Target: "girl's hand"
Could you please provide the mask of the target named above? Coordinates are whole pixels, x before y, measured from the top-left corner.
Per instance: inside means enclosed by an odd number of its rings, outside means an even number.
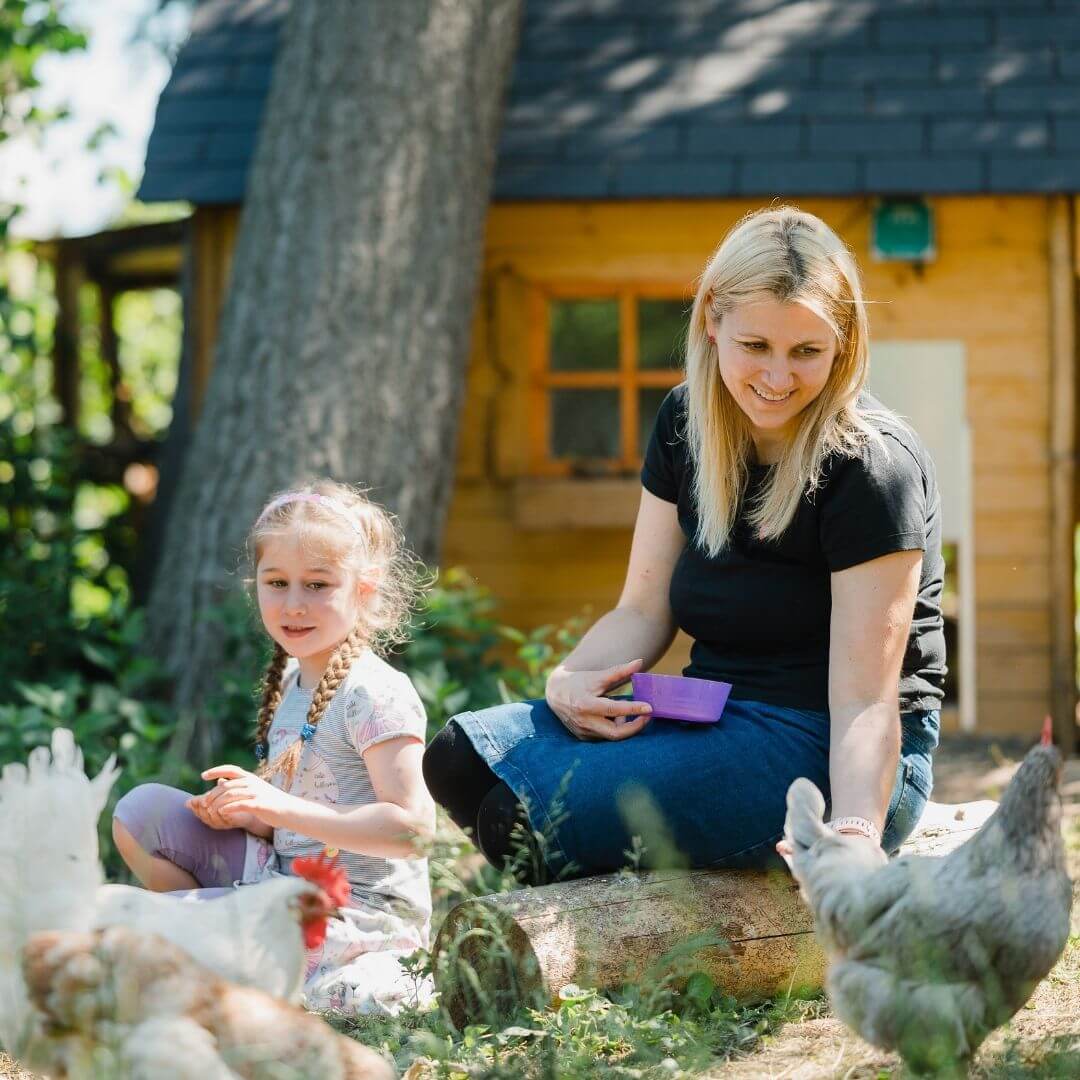
[[[212,793],[223,818],[232,821],[231,815],[241,812],[249,812],[255,820],[274,827],[282,826],[295,797],[236,765],[227,764],[211,768],[201,773],[203,780],[217,780],[218,786]]]
[[[198,819],[211,828],[221,830],[239,828],[251,832],[257,831],[262,823],[252,813],[221,805],[220,797],[224,790],[221,786],[210,791],[188,799],[185,805]]]
[[[578,738],[587,741],[625,739],[637,734],[647,725],[651,715],[651,708],[647,703],[630,700],[615,700],[603,696],[606,692],[623,684],[642,667],[643,661],[639,659],[599,671],[570,672],[558,667],[549,676],[546,688],[547,703],[570,732]]]

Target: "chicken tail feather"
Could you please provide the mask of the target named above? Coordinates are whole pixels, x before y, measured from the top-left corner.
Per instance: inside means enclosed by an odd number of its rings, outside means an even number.
[[[26,765],[16,763],[5,766],[0,777],[0,819],[5,823],[0,833],[0,1045],[19,1057],[28,1034],[30,1016],[21,968],[22,949],[31,934],[44,930],[88,930],[93,914],[96,890],[104,883],[98,848],[98,821],[118,772],[112,757],[92,781],[85,774],[82,754],[69,729],[55,729],[49,746],[32,749]]]

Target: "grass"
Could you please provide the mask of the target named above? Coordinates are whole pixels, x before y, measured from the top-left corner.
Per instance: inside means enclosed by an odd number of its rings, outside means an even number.
[[[523,1011],[500,1029],[474,1025],[454,1033],[433,1015],[422,1026],[369,1018],[334,1023],[340,1029],[384,1050],[412,1080],[479,1076],[515,1080],[581,1077],[616,1078],[672,1077],[702,1074],[718,1062],[750,1052],[763,1038],[789,1024],[820,1013],[824,1002],[789,1000],[743,1005],[714,992],[697,1000],[670,992],[666,1001],[655,989],[644,995],[634,988],[609,997],[588,989],[569,988],[556,1008]]]
[[[607,996],[583,989],[548,1010],[524,1010],[501,1027],[474,1027],[456,1033],[435,1013],[398,1024],[364,1019],[341,1026],[371,1045],[383,1046],[410,1080],[477,1077],[566,1080],[589,1077],[692,1077],[710,1080],[747,1076],[811,1080],[839,1077],[882,1080],[906,1075],[899,1059],[864,1043],[831,1015],[824,997],[741,1004],[723,996],[711,983],[692,980],[682,995],[663,982]],[[978,1080],[1080,1077],[1080,903],[1073,905],[1073,934],[1059,963],[1022,1011],[983,1044],[970,1074]],[[947,782],[937,797],[956,802],[999,795],[1023,749],[985,745],[954,752],[950,770],[948,746],[941,762]],[[1071,876],[1080,883],[1080,762],[1070,762],[1065,785],[1069,821],[1066,830]],[[509,886],[486,869],[470,891],[493,891]]]

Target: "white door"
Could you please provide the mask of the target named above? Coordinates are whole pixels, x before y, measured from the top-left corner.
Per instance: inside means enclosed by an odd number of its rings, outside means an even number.
[[[975,649],[974,528],[971,436],[966,407],[966,356],[962,341],[882,341],[871,344],[870,390],[882,403],[905,418],[927,447],[935,464],[942,505],[942,540],[957,545],[957,580],[959,657],[948,657],[949,665],[958,665],[959,725],[964,732],[975,729]]]

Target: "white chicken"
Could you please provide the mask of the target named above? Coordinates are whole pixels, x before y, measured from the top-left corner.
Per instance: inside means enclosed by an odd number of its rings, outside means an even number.
[[[235,890],[211,902],[189,903],[169,895],[123,885],[105,884],[98,892],[92,928],[124,926],[159,935],[185,949],[196,961],[230,982],[255,988],[292,1003],[299,1003],[305,974],[306,954],[303,934],[305,922],[325,917],[326,909],[312,883],[300,876],[277,878]]]
[[[347,882],[339,869],[331,882],[316,867],[315,880],[289,876],[246,887],[211,902],[195,903],[129,886],[105,885],[98,853],[98,821],[117,773],[112,758],[92,781],[85,774],[81,752],[69,730],[53,731],[51,750],[41,747],[30,752],[28,765],[10,764],[0,774],[0,815],[6,827],[0,832],[0,1043],[18,1058],[25,1054],[33,1025],[33,1010],[20,967],[23,950],[32,935],[44,931],[90,932],[118,925],[161,937],[184,950],[192,959],[227,982],[258,989],[279,999],[295,1003],[303,983],[307,947],[317,943],[313,936],[325,931],[326,919],[345,898]]]

